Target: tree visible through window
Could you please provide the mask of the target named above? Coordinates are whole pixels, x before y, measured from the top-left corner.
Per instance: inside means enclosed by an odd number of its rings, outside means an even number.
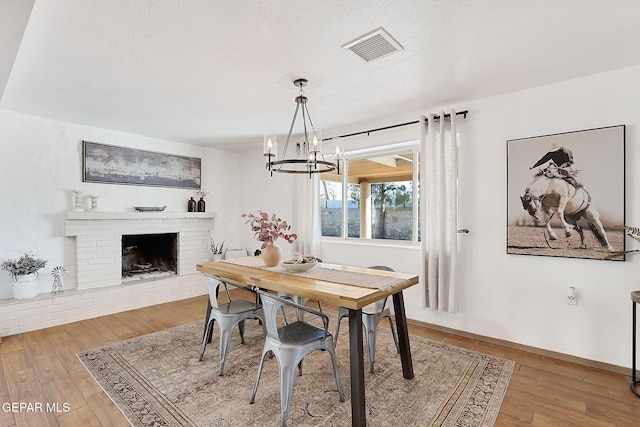
[[[347,238],[406,240],[414,240],[418,233],[413,231],[417,226],[417,207],[413,204],[417,197],[417,184],[417,177],[412,176],[417,169],[413,163],[418,161],[416,148],[408,152],[406,148],[390,153],[388,147],[386,152],[357,158],[349,158],[345,161],[347,174],[342,176],[325,175],[321,181],[321,203],[322,235]],[[346,220],[347,226],[345,231],[343,224]],[[346,191],[342,190],[346,184]]]
[[[411,182],[386,182],[371,185],[371,191],[373,196],[374,214],[371,221],[372,227],[372,238],[381,239],[412,240],[412,223],[413,221],[411,199],[412,199]]]

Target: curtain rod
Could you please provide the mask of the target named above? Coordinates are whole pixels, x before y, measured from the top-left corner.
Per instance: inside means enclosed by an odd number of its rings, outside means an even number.
[[[323,141],[330,140],[336,138],[343,138],[348,137],[365,134],[369,135],[371,132],[375,132],[405,126],[414,124],[418,124],[420,122],[417,120],[415,121],[398,124],[388,126],[349,134],[342,135],[334,137],[328,138],[324,138]],[[456,115],[462,115],[465,120],[469,110],[463,110],[465,111],[456,112]],[[437,121],[441,117],[438,115],[434,115],[434,121]],[[445,114],[444,117],[445,119],[450,117],[450,114]]]

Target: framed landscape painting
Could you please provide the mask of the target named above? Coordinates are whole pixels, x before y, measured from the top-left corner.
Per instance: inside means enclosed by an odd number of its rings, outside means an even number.
[[[108,145],[83,140],[83,182],[89,182],[154,186],[201,189],[201,158],[187,157]]]
[[[615,226],[625,224],[625,125],[608,127],[511,140],[507,141],[507,254],[514,254],[593,259],[604,259],[612,254],[625,250],[625,232]],[[623,261],[626,257],[622,254],[608,259]]]

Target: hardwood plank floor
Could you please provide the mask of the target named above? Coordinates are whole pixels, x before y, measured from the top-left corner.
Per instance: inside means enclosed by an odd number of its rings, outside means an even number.
[[[206,307],[207,295],[185,300],[130,311],[3,338],[0,344],[0,405],[0,427],[45,426],[127,426],[126,420],[85,369],[76,357],[77,352],[203,319]],[[640,400],[629,391],[630,377],[497,345],[416,326],[409,326],[411,334],[516,361],[515,369],[495,426],[640,426]],[[5,405],[22,403],[58,403],[57,411],[11,412]],[[335,314],[337,310],[323,305],[324,310]]]

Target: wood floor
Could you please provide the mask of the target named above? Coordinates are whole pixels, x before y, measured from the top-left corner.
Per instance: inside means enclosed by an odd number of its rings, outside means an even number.
[[[0,347],[0,427],[16,426],[127,426],[128,422],[87,372],[76,356],[77,352],[199,320],[204,317],[207,296],[184,300],[131,311],[3,338]],[[497,356],[503,357],[516,361],[515,369],[495,426],[640,426],[640,400],[629,391],[629,377],[479,341],[412,326],[409,333]],[[32,403],[31,407],[20,408],[20,404]],[[42,404],[42,410],[38,410],[37,404]]]

